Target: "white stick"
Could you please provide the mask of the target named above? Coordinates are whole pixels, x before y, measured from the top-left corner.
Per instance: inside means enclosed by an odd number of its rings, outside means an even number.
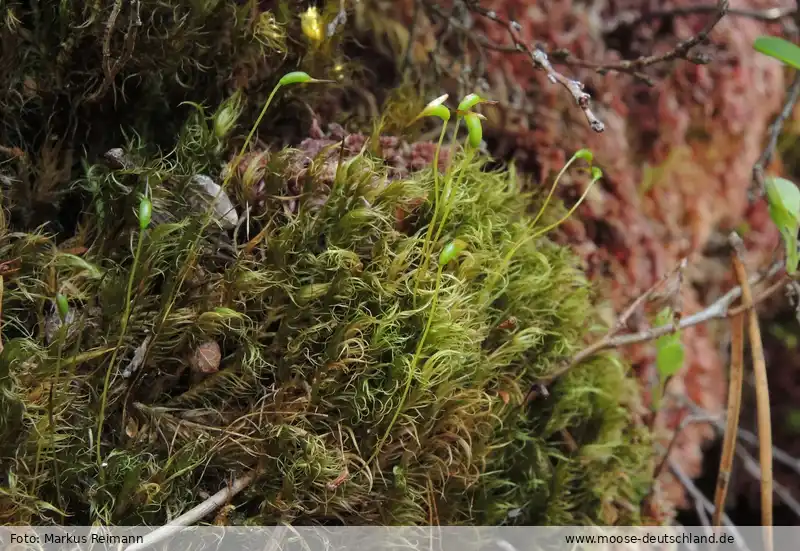
[[[142,542],[134,544],[126,548],[126,551],[138,551],[161,541],[175,534],[185,527],[191,526],[212,512],[218,509],[253,482],[256,476],[255,470],[237,479],[228,487],[221,490],[184,514],[175,519],[169,524],[160,527],[144,537]]]

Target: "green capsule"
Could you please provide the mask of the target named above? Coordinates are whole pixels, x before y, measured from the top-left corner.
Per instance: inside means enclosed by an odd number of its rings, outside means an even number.
[[[464,117],[465,124],[468,130],[468,144],[474,148],[476,148],[480,146],[482,139],[482,125],[480,116],[474,113],[467,113]]]
[[[591,164],[593,160],[593,153],[588,149],[579,149],[574,155],[575,158],[582,159]]]
[[[444,266],[456,258],[466,247],[466,243],[459,239],[455,239],[446,245],[442,250],[439,257],[439,265]]]
[[[601,169],[597,167],[592,167],[591,172],[593,180],[598,180],[602,178],[603,177],[603,173]]]
[[[482,99],[478,94],[471,93],[464,97],[458,106],[458,110],[463,112],[467,111],[482,101]]]
[[[59,314],[63,323],[65,321],[69,312],[69,306],[67,298],[61,293],[56,293],[56,303]]]
[[[437,117],[445,122],[449,121],[451,114],[449,109],[444,104],[448,97],[448,94],[444,94],[428,103],[422,111],[408,123],[407,127],[413,124],[422,118],[429,117]]]
[[[417,119],[425,117],[437,117],[444,121],[448,121],[451,116],[450,110],[443,104],[448,99],[448,94],[444,94],[428,103],[416,118]]]
[[[459,114],[466,115],[469,110],[479,104],[495,104],[498,102],[488,100],[476,94],[472,93],[464,97],[461,102],[458,106],[458,110]]]
[[[279,85],[281,86],[293,84],[297,84],[310,82],[314,80],[311,76],[304,72],[300,71],[296,71],[285,74],[280,80]]]
[[[434,116],[439,118],[444,121],[449,121],[451,115],[450,111],[447,107],[443,106],[438,106],[431,108],[427,114],[427,116]]]
[[[149,198],[148,199],[145,195],[142,199],[140,203],[138,216],[139,220],[140,230],[145,230],[149,225],[151,221],[152,211],[152,204]]]

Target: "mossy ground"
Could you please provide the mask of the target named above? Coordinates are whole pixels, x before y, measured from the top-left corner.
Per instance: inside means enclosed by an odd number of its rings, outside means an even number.
[[[484,158],[453,157],[454,207],[433,250],[433,267],[421,270],[422,245],[433,213],[434,178],[430,168],[397,177],[378,156],[350,151],[340,163],[335,150],[307,160],[298,150],[275,148],[259,169],[259,203],[234,231],[207,226],[190,193],[190,179],[200,172],[219,179],[252,119],[251,97],[231,135],[214,131],[226,104],[213,115],[198,111],[154,140],[152,102],[129,96],[105,97],[114,123],[128,128],[127,166],[117,169],[94,161],[114,137],[93,134],[82,119],[73,125],[89,133],[69,137],[73,155],[56,180],[31,159],[43,158],[51,145],[34,130],[61,101],[80,119],[92,110],[53,82],[54,97],[37,95],[30,115],[4,95],[4,139],[25,154],[0,167],[5,181],[0,257],[4,260],[0,370],[0,518],[5,523],[160,524],[189,509],[247,470],[258,469],[259,478],[234,501],[233,523],[462,524],[532,523],[537,524],[637,523],[637,506],[650,487],[651,451],[646,433],[631,420],[637,393],[622,364],[608,356],[577,367],[550,388],[550,396],[523,403],[527,390],[575,352],[593,319],[590,289],[568,250],[534,234],[527,213],[532,199],[520,191],[520,177],[506,168],[489,170]],[[202,376],[188,368],[188,355],[209,340],[221,346],[220,371]],[[233,39],[211,57],[211,42],[183,45],[201,61],[241,59]],[[458,237],[467,248],[437,276],[435,260],[445,243]],[[152,195],[154,222],[141,236],[134,213],[144,192]],[[229,193],[243,214],[254,180],[235,176]],[[43,16],[58,22],[57,12],[42,13],[26,4],[21,28],[37,30]],[[230,91],[203,92],[194,87],[190,99],[217,106]],[[68,323],[58,327],[54,298],[60,292],[70,300]],[[162,85],[179,76],[181,67],[158,66]],[[38,226],[32,213],[59,218],[60,227]],[[142,16],[151,21],[162,5],[141,1]],[[167,111],[179,109],[174,95],[157,95]],[[99,2],[102,25],[106,25],[113,2]],[[209,89],[219,87],[220,67],[206,76]],[[29,201],[45,182],[54,192]],[[237,2],[210,2],[226,14]],[[242,10],[243,37],[253,23]],[[173,61],[180,49],[161,52]],[[264,47],[253,39],[244,48]],[[316,93],[306,86],[293,94]],[[120,323],[129,307],[130,322]]]

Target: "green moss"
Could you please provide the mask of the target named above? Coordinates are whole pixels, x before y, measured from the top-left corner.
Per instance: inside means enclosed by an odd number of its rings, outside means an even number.
[[[58,250],[51,235],[3,232],[2,258],[20,258],[19,269],[7,279],[3,302],[2,455],[8,481],[0,495],[0,515],[5,522],[60,521],[55,509],[65,511],[68,523],[159,523],[188,509],[234,474],[256,466],[264,474],[237,501],[241,522],[296,522],[492,524],[508,521],[547,524],[637,522],[622,504],[637,504],[649,487],[650,445],[629,417],[637,394],[622,365],[608,357],[576,368],[551,388],[551,396],[523,404],[526,391],[578,348],[591,310],[588,285],[569,251],[544,239],[525,241],[533,230],[524,212],[530,200],[518,190],[514,172],[484,169],[485,161],[456,157],[454,175],[460,175],[455,205],[433,254],[454,237],[468,244],[464,252],[443,270],[436,309],[430,310],[437,271],[417,274],[431,207],[433,180],[431,170],[392,180],[383,162],[363,155],[349,156],[329,181],[330,162],[320,157],[300,180],[303,192],[295,209],[287,208],[281,183],[295,176],[299,153],[289,149],[270,156],[264,173],[270,196],[235,241],[213,226],[203,237],[198,255],[185,258],[202,218],[188,197],[188,181],[198,167],[222,166],[218,144],[197,148],[213,130],[209,120],[197,116],[189,120],[178,145],[166,158],[143,147],[129,152],[137,163],[123,170],[90,165],[80,184],[93,206],[81,220],[79,236],[88,249],[80,258]],[[110,347],[117,342],[138,225],[133,215],[146,185],[152,194],[154,226],[146,233],[134,280],[132,313],[110,382],[102,434],[96,434]],[[56,312],[52,300],[57,291],[67,296],[75,316],[63,344],[61,378],[53,379],[61,343],[45,340],[43,328]],[[189,375],[187,356],[196,346],[211,339],[221,345],[222,370],[205,378]],[[405,402],[399,401],[420,336],[431,315],[431,326]],[[145,359],[132,378],[121,375],[138,351]],[[260,232],[261,238],[247,250],[241,246]],[[413,293],[416,276],[421,277],[416,306]],[[525,242],[506,265],[508,250]],[[53,424],[50,418],[50,386],[54,389]]]
[[[0,519],[3,523],[156,524],[174,518],[249,469],[258,468],[259,479],[235,499],[235,523],[464,524],[531,523],[547,524],[638,523],[638,504],[650,486],[651,450],[646,432],[633,422],[637,388],[617,359],[602,357],[577,367],[550,387],[550,396],[524,402],[529,387],[546,378],[579,348],[593,316],[589,286],[568,250],[543,238],[527,239],[554,216],[550,211],[534,229],[525,213],[532,203],[512,170],[489,170],[487,159],[454,158],[455,205],[431,253],[434,259],[453,238],[463,240],[467,248],[442,270],[438,290],[436,265],[421,272],[423,243],[433,213],[431,170],[399,175],[367,149],[338,163],[335,147],[306,166],[302,151],[274,146],[245,162],[252,170],[234,177],[228,193],[239,213],[250,212],[233,231],[205,225],[191,179],[201,173],[221,182],[229,153],[241,148],[242,123],[251,123],[278,72],[301,65],[318,77],[335,78],[340,54],[331,42],[314,52],[288,52],[300,8],[293,2],[277,2],[275,13],[259,12],[254,1],[31,2],[0,0],[0,77],[10,85],[0,91],[0,181],[3,185],[0,254],[3,283],[0,370]],[[421,101],[408,85],[397,91],[375,133],[406,127],[410,106]],[[219,372],[204,375],[191,369],[191,353],[213,340],[223,355]],[[153,216],[134,264],[140,236],[136,213],[143,193],[152,196]],[[293,93],[338,106],[342,98],[305,88]],[[124,163],[97,163],[104,152],[124,144]],[[295,111],[276,109],[291,126],[289,136],[303,137]],[[278,141],[277,117],[265,121],[259,138]],[[67,326],[59,330],[58,294],[68,299]],[[357,84],[338,82],[338,93]]]

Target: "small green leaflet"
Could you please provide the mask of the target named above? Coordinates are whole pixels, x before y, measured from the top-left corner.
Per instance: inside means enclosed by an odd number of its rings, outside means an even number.
[[[684,349],[681,340],[680,331],[676,332],[659,337],[656,341],[656,364],[659,380],[659,386],[654,391],[652,407],[654,411],[659,411],[661,400],[667,380],[681,370],[684,362]],[[673,323],[673,314],[670,308],[667,307],[660,311],[656,318],[656,327],[661,327]]]
[[[800,191],[794,183],[783,178],[773,177],[766,181],[766,193],[770,216],[783,237],[786,249],[786,268],[788,273],[792,274],[797,270],[799,258],[798,253],[798,229],[800,229]]]
[[[782,178],[770,178],[766,184],[766,190],[770,216],[780,232],[783,238],[786,250],[786,269],[789,274],[794,274],[797,269],[800,259],[798,255],[798,229],[800,225],[800,190],[791,182]],[[796,69],[800,69],[800,47],[791,42],[776,36],[761,36],[754,41],[754,48],[758,51],[779,60]]]
[[[656,362],[659,378],[663,383],[667,378],[676,374],[682,368],[684,360],[684,350],[682,345],[680,331],[675,333],[664,335],[658,338],[656,342],[657,353],[656,358]],[[656,325],[658,327],[672,323],[672,313],[671,309],[667,307],[657,314]]]
[[[782,38],[775,36],[759,36],[754,43],[754,49],[764,54],[779,60],[788,65],[796,69],[800,69],[800,47]]]

